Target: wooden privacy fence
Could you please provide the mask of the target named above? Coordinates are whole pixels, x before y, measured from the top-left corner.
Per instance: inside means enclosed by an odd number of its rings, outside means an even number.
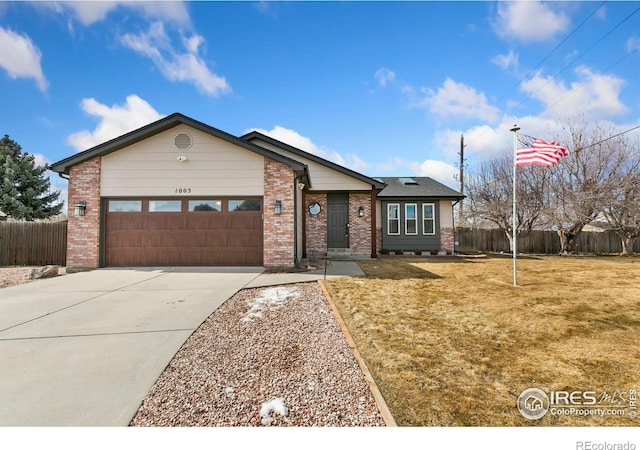
[[[66,266],[66,249],[67,221],[59,222],[0,222],[0,266],[13,266],[44,265],[53,264],[61,266]]]
[[[459,228],[456,230],[458,244],[456,248],[463,251],[509,252],[509,242],[503,230],[495,229]],[[577,239],[576,248],[577,253],[596,254],[613,254],[623,252],[620,238],[613,231],[597,232],[589,232],[583,231]],[[517,238],[517,249],[518,253],[542,254],[556,254],[560,252],[560,241],[558,235],[555,231],[547,231],[535,230],[528,235]],[[640,238],[635,240],[633,247],[633,252],[640,253]]]

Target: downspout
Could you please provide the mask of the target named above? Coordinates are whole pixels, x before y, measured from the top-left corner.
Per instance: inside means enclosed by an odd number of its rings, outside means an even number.
[[[298,238],[298,230],[297,226],[298,218],[297,216],[298,212],[298,201],[297,197],[298,191],[297,193],[298,188],[299,176],[295,176],[294,179],[293,191],[294,207],[293,209],[294,213],[294,224],[293,222],[294,227],[293,232],[294,230],[294,266],[297,267],[298,265],[298,250],[297,246]]]
[[[456,236],[457,230],[455,218],[455,206],[459,203],[460,203],[461,199],[457,199],[453,204],[452,202],[452,224],[454,233],[454,237],[453,246],[452,256],[455,256],[456,252],[456,244],[457,240]]]
[[[371,208],[370,206],[371,212],[371,258],[377,258],[377,213],[376,209],[377,199],[376,190],[374,185],[372,185],[371,194]]]

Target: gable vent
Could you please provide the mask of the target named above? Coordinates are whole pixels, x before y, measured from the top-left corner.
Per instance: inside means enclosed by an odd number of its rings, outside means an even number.
[[[192,139],[190,135],[186,133],[181,133],[177,135],[176,136],[174,141],[176,148],[183,150],[185,150],[191,147],[192,143]]]

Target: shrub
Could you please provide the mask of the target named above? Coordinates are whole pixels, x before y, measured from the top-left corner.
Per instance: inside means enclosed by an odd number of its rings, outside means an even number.
[[[413,251],[413,254],[416,255],[422,255],[422,250],[418,249],[417,249]]]
[[[395,250],[395,255],[404,255],[404,251],[402,250]]]
[[[388,249],[382,248],[384,249],[380,249],[380,254],[384,255],[388,255],[390,252],[390,250]]]

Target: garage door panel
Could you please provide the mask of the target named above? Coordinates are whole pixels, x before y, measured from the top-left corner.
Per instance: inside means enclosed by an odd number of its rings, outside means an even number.
[[[146,220],[146,226],[148,230],[153,231],[176,230],[185,230],[187,227],[187,218],[181,213],[148,213]]]
[[[158,266],[181,265],[261,265],[263,256],[263,224],[261,211],[188,211],[188,198],[182,202],[182,212],[149,212],[148,206],[144,207],[141,212],[106,212],[105,225],[105,265],[110,266]],[[146,204],[147,200],[141,199]]]

